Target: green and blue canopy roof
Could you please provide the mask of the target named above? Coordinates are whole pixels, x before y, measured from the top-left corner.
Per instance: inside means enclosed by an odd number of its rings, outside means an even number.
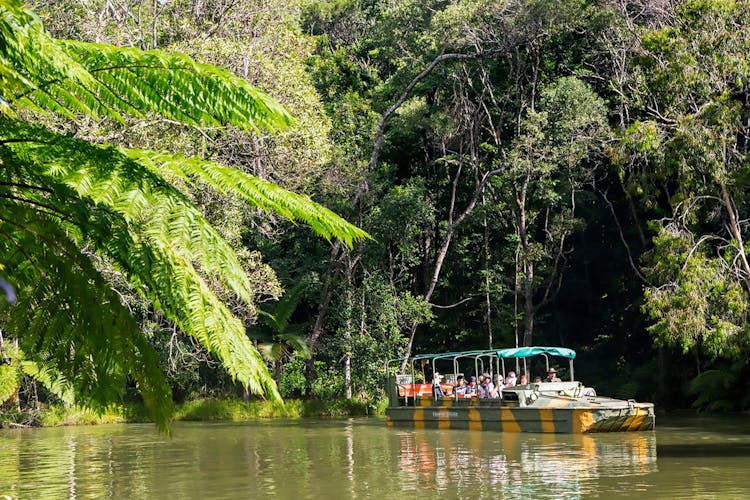
[[[576,352],[572,349],[561,347],[534,346],[532,347],[524,347],[495,350],[481,350],[473,351],[451,352],[435,354],[420,354],[413,357],[412,360],[444,358],[487,356],[496,356],[503,359],[532,357],[538,355],[551,355],[571,359],[576,358]]]
[[[546,354],[571,359],[575,359],[576,353],[571,349],[560,347],[524,347],[498,350],[497,353],[498,357],[503,358],[520,358],[529,357],[542,354]]]

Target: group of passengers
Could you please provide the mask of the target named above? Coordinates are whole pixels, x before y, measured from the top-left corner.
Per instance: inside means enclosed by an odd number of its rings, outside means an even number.
[[[487,373],[480,374],[478,378],[474,376],[470,376],[467,382],[463,375],[458,375],[456,384],[454,387],[454,394],[460,398],[476,397],[480,399],[493,399],[502,398],[502,389],[519,385],[525,385],[529,384],[528,377],[525,373],[518,380],[514,371],[509,371],[504,380],[500,374],[496,374],[493,381],[491,376]],[[433,392],[436,397],[444,397],[445,395],[440,384],[440,375],[436,372],[433,384]],[[557,377],[555,368],[550,368],[544,382],[558,382],[561,380]],[[542,382],[541,377],[536,377],[534,381],[536,383]]]
[[[495,375],[494,379],[487,373],[480,374],[478,378],[474,376],[469,377],[467,384],[465,377],[459,375],[454,391],[458,397],[477,397],[481,399],[485,399],[502,398],[502,388],[528,384],[528,380],[527,375],[522,375],[518,380],[514,371],[510,371],[504,380],[500,374]]]

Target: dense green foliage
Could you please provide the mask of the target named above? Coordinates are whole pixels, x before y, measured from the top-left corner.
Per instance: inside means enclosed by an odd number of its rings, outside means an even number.
[[[31,145],[5,147],[11,154],[37,154],[49,168],[62,157],[82,163],[103,140],[138,149],[96,149],[96,153],[174,182],[237,254],[243,272],[215,277],[200,275],[261,349],[283,396],[347,397],[369,403],[382,395],[379,384],[386,360],[412,353],[535,344],[564,345],[580,352],[575,373],[602,393],[712,409],[748,409],[749,344],[750,265],[747,258],[750,121],[750,5],[733,0],[677,0],[673,2],[562,0],[404,0],[399,2],[344,0],[248,1],[180,0],[149,4],[39,0],[37,9],[55,36],[124,47],[104,50],[72,40],[61,45],[71,56],[92,64],[111,53],[127,59],[135,49],[165,49],[150,57],[162,64],[187,64],[174,50],[232,71],[210,69],[245,90],[248,81],[268,89],[296,118],[282,134],[248,133],[211,114],[200,127],[175,128],[173,120],[194,124],[181,107],[193,102],[187,94],[160,111],[170,120],[156,120],[118,104],[115,115],[82,98],[61,117],[45,118],[43,134],[63,134],[65,143],[43,152]],[[183,317],[160,313],[161,300],[142,301],[133,286],[115,276],[100,287],[114,287],[159,356],[175,397],[241,395],[234,383],[215,369],[215,350],[191,342]],[[272,213],[248,209],[242,198],[286,216],[285,207],[267,205],[276,192],[260,178],[320,199],[374,237],[353,248],[335,242],[332,247]],[[205,246],[186,246],[207,274],[230,252],[205,254]],[[153,215],[155,227],[168,228],[174,216],[167,210]],[[75,171],[60,171],[70,189],[84,189]],[[240,177],[216,162],[250,172],[257,178]],[[246,304],[278,298],[284,288],[287,296],[256,309]],[[107,120],[82,120],[79,115],[96,113]],[[279,123],[257,123],[257,129],[277,129]],[[152,149],[169,149],[173,154],[150,154]],[[328,237],[314,220],[302,219]],[[212,161],[183,160],[195,154]]]
[[[209,286],[209,278],[252,308],[255,300],[255,289],[229,244],[213,228],[173,180],[188,188],[202,182],[223,193],[234,193],[259,208],[305,222],[326,239],[339,238],[349,245],[366,234],[304,196],[293,194],[268,181],[197,158],[96,144],[34,124],[31,116],[52,114],[74,122],[85,116],[124,122],[124,115],[140,119],[152,114],[180,124],[201,127],[232,125],[247,130],[286,128],[291,118],[280,105],[232,73],[173,54],[50,38],[32,12],[13,0],[0,3],[0,68],[1,74],[0,159],[3,177],[0,183],[0,249],[2,272],[18,291],[18,303],[5,303],[2,312],[2,334],[20,345],[18,353],[2,350],[3,367],[27,357],[41,368],[29,374],[42,381],[52,373],[54,385],[68,386],[83,405],[101,407],[119,399],[128,377],[133,380],[156,422],[163,428],[170,417],[171,393],[159,366],[157,354],[106,275],[116,275],[166,317],[221,360],[231,376],[256,393],[278,398],[277,388],[243,326]],[[3,373],[3,387],[16,377],[11,373]]]
[[[337,417],[343,417],[373,415],[384,415],[385,407],[381,399],[379,406],[368,406],[359,402],[342,398],[327,401],[306,399],[264,400],[243,401],[238,399],[218,399],[204,398],[191,400],[176,405],[172,418],[176,421],[225,421],[244,422],[272,418]],[[150,418],[148,410],[137,403],[116,404],[96,411],[89,408],[72,405],[54,405],[27,411],[19,411],[13,410],[0,413],[0,429],[6,428],[31,426],[54,427],[74,425],[90,425],[114,423],[137,423],[148,422]]]

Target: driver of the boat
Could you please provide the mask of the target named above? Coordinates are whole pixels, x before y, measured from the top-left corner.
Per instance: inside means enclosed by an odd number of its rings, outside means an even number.
[[[550,367],[548,371],[547,377],[544,382],[560,382],[561,380],[557,377],[556,373],[556,369],[554,367]]]

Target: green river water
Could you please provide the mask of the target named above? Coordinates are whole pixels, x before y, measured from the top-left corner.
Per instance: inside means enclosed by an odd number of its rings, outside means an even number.
[[[308,498],[613,498],[750,498],[750,417],[657,417],[657,431],[576,436],[460,431],[418,430],[386,427],[383,418],[275,420],[238,424],[175,423],[172,437],[160,436],[152,425],[140,424],[36,429],[0,430],[0,498],[61,499],[97,498],[152,499],[279,498],[298,500]]]

